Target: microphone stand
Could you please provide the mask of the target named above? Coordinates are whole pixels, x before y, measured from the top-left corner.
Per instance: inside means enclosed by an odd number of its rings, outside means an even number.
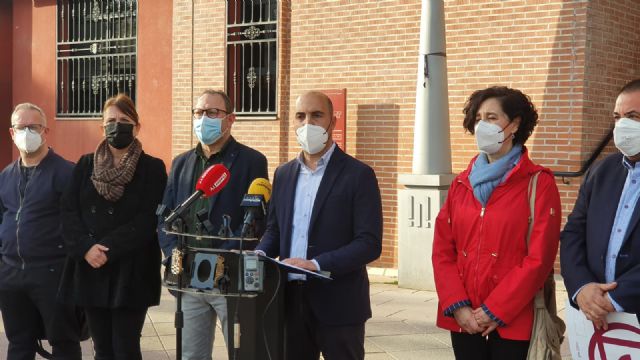
[[[233,359],[237,360],[240,347],[241,328],[238,316],[241,297],[242,297],[244,285],[243,262],[243,241],[246,234],[243,228],[240,235],[239,245],[238,266],[238,277],[240,280],[238,284],[238,295],[234,312],[233,340],[234,344]]]
[[[174,320],[174,326],[176,330],[176,360],[182,360],[182,332],[184,325],[184,318],[182,308],[182,290],[184,286],[183,281],[185,251],[184,253],[185,243],[184,228],[184,222],[180,217],[171,224],[172,229],[181,234],[178,237],[178,244],[177,249],[180,253],[182,257],[181,262],[181,270],[178,275],[176,297],[176,308]]]

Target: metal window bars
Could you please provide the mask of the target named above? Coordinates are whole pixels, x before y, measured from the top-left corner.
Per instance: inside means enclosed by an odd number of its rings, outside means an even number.
[[[57,0],[57,117],[68,118],[84,118],[101,117],[103,103],[110,97],[119,93],[127,93],[135,102],[136,94],[137,14],[137,0]]]
[[[227,31],[226,88],[234,106],[236,114],[251,116],[272,116],[276,114],[277,68],[277,19],[278,7],[277,0],[227,0]]]

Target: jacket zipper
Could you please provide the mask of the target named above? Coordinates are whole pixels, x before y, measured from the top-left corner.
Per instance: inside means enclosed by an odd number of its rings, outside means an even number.
[[[24,203],[24,199],[26,196],[30,180],[25,185],[24,195],[20,193],[20,185],[22,181],[22,175],[20,178],[18,185],[18,192],[20,195],[20,205],[16,214],[16,239],[17,253],[22,263],[21,267],[23,271],[26,267],[26,263],[20,252],[20,240],[19,236],[20,224],[20,217],[22,209]],[[35,173],[37,166],[33,170],[31,177],[35,176]]]
[[[480,257],[480,252],[483,236],[484,238],[483,232],[484,216],[486,207],[482,207],[480,213],[480,225],[479,236],[480,238],[478,242],[476,264],[474,277],[475,281],[475,285],[476,299],[478,296],[478,272]]]

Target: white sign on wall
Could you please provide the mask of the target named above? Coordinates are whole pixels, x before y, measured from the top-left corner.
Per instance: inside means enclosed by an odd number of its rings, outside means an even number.
[[[640,360],[640,325],[635,315],[626,313],[612,313],[607,316],[608,330],[597,330],[581,311],[574,309],[567,300],[565,309],[568,339],[571,354],[574,360]]]

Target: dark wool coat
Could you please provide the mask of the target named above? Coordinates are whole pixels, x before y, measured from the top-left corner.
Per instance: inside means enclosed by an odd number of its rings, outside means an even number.
[[[68,253],[59,293],[60,298],[65,302],[72,303],[83,306],[112,308],[125,307],[146,307],[159,304],[160,295],[160,249],[158,243],[156,229],[157,219],[155,212],[157,206],[161,201],[167,178],[165,166],[162,160],[147,155],[143,152],[140,156],[132,181],[126,185],[123,196],[115,202],[108,201],[98,194],[91,180],[94,163],[92,154],[83,155],[75,167],[71,182],[62,199],[62,216],[63,234]],[[105,265],[97,269],[92,268],[84,259],[84,255],[95,244],[101,244],[110,249],[107,253],[108,260]]]

